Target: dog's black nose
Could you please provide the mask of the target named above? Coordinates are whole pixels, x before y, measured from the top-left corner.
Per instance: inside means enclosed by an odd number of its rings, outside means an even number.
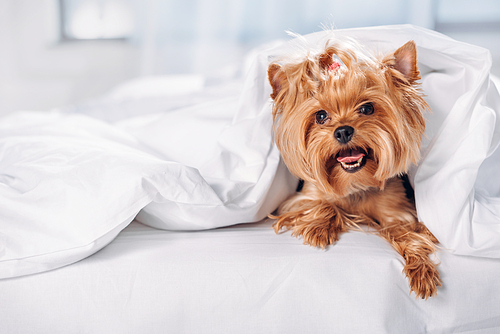
[[[341,143],[341,144],[345,144],[349,142],[351,139],[354,133],[354,129],[350,126],[341,126],[335,130],[334,135],[335,139]]]

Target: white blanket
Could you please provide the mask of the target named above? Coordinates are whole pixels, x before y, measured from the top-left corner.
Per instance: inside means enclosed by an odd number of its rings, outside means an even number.
[[[302,41],[291,41],[258,53],[248,71],[240,95],[235,95],[231,82],[216,99],[199,87],[178,98],[171,96],[104,100],[78,108],[79,114],[51,113],[24,113],[14,114],[0,120],[0,277],[12,277],[48,270],[72,263],[92,254],[107,244],[139,213],[136,220],[161,229],[198,230],[260,220],[273,210],[294,191],[297,182],[280,162],[279,153],[272,142],[270,89],[266,75],[269,57],[294,49]],[[498,146],[500,135],[497,117],[500,112],[500,97],[489,77],[491,58],[487,50],[455,41],[434,32],[410,26],[371,27],[305,35],[309,47],[322,46],[327,38],[346,34],[383,53],[394,50],[412,38],[418,47],[423,89],[434,113],[427,115],[427,137],[424,141],[422,162],[412,170],[419,216],[446,248],[458,254],[500,258],[500,180],[497,176],[500,157]]]

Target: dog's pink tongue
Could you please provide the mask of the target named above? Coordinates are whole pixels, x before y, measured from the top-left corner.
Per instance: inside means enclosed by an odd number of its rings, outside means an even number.
[[[346,163],[350,163],[354,162],[358,160],[365,155],[361,152],[355,149],[352,150],[346,150],[341,152],[337,158],[337,161]]]

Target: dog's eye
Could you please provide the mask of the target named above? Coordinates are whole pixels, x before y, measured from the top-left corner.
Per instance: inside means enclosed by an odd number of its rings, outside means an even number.
[[[365,103],[359,108],[359,112],[364,115],[369,115],[373,114],[374,110],[373,104],[371,103]]]
[[[324,124],[328,118],[328,113],[324,110],[319,110],[321,111],[316,112],[316,123],[319,124]]]

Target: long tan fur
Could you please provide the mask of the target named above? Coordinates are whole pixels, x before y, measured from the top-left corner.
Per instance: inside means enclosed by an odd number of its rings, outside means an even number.
[[[305,182],[303,190],[284,202],[279,209],[275,230],[291,229],[294,236],[301,236],[306,244],[323,248],[337,241],[340,233],[356,228],[361,224],[376,226],[380,235],[394,246],[406,261],[404,271],[409,280],[410,288],[417,296],[425,299],[435,295],[441,283],[436,265],[429,257],[435,250],[436,239],[418,219],[414,206],[405,196],[403,185],[398,176],[406,172],[411,164],[418,163],[421,139],[425,128],[423,113],[428,107],[418,88],[419,75],[415,43],[410,41],[394,52],[380,58],[360,56],[356,52],[330,41],[321,52],[314,55],[308,54],[303,60],[269,64],[268,75],[272,87],[274,130],[275,141],[289,170]],[[342,166],[338,158],[341,152],[354,152],[363,152],[363,165],[350,171]],[[348,142],[341,142],[335,139],[337,129],[347,126],[355,130]],[[360,112],[367,103],[373,106],[373,112],[367,115]],[[324,111],[327,116],[325,123],[316,120],[318,111]],[[339,58],[342,64],[332,64]]]

